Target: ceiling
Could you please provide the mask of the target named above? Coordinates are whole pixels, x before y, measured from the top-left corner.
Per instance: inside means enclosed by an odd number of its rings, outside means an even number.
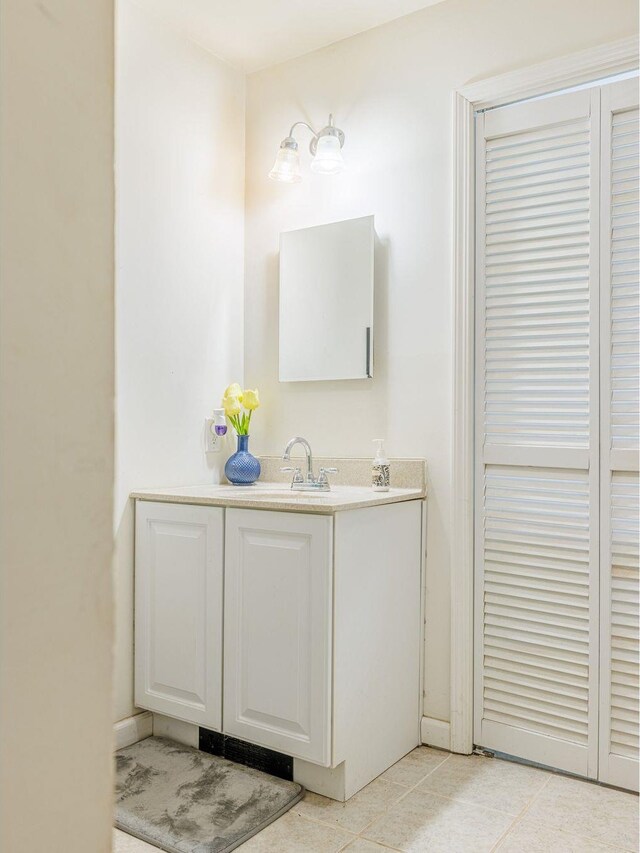
[[[137,0],[137,4],[178,29],[220,58],[249,73],[317,49],[442,1],[438,0]]]

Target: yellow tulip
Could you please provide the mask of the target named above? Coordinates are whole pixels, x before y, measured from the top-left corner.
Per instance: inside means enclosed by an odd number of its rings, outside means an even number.
[[[241,387],[238,383],[231,383],[226,389],[223,396],[223,400],[229,397],[236,397],[241,402],[243,398],[243,393]]]
[[[226,416],[231,417],[240,414],[242,410],[242,405],[240,399],[236,396],[230,395],[232,396],[225,396],[223,400],[223,405]]]
[[[245,389],[242,400],[245,408],[252,411],[258,408],[260,404],[258,389],[253,390],[249,389]]]

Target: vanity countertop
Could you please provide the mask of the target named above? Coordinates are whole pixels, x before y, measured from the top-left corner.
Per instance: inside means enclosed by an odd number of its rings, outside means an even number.
[[[415,488],[392,488],[387,492],[375,492],[369,487],[335,485],[327,492],[293,492],[287,483],[260,481],[252,486],[240,487],[229,485],[202,485],[172,488],[145,489],[132,492],[130,496],[138,500],[256,509],[265,509],[296,512],[331,514],[340,511],[422,499],[427,495],[425,489]]]

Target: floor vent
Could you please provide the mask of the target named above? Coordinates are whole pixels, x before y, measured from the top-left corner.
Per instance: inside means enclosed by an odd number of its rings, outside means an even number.
[[[236,763],[253,768],[285,780],[293,781],[293,759],[283,754],[219,733],[199,727],[199,749],[210,754],[223,757]]]

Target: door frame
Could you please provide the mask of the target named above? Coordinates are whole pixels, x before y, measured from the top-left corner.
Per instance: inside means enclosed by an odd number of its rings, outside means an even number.
[[[475,229],[475,112],[568,88],[637,69],[639,62],[638,37],[632,36],[474,83],[453,92],[453,281],[452,320],[454,357],[453,366],[453,426],[451,467],[452,495],[450,509],[452,531],[450,557],[451,599],[450,720],[450,750],[467,754],[473,751],[474,605],[474,412]]]

